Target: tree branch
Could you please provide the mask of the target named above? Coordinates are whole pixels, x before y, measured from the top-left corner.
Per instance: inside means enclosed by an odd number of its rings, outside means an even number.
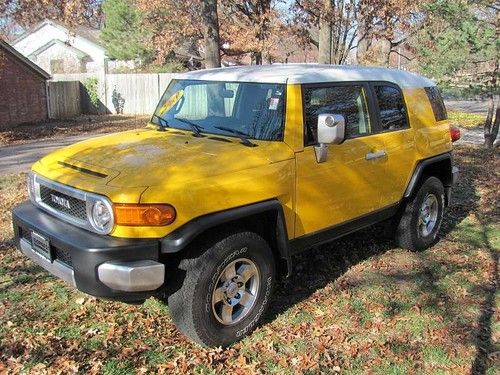
[[[415,57],[413,57],[411,58],[403,54],[396,50],[392,50],[392,48],[390,52],[392,52],[404,58],[409,61],[411,61],[415,59]]]

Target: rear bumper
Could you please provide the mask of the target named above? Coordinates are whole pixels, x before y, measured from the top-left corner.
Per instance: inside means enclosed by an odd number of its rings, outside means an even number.
[[[139,301],[154,295],[158,295],[163,288],[165,277],[165,266],[159,262],[160,244],[158,240],[150,239],[125,239],[95,234],[69,224],[37,208],[29,202],[25,202],[16,207],[13,211],[13,222],[17,246],[23,253],[52,274],[84,292],[99,297],[125,301]],[[49,256],[44,256],[32,246],[31,236],[33,231],[49,241]]]

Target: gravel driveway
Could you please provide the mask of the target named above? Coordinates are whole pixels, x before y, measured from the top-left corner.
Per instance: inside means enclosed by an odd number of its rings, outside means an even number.
[[[33,163],[47,154],[59,148],[96,136],[97,135],[85,134],[87,135],[74,136],[58,139],[42,141],[34,141],[18,145],[8,146],[4,146],[0,148],[0,175],[2,175],[29,171]]]
[[[485,100],[445,100],[445,104],[447,108],[452,110],[477,114],[482,114],[486,115],[488,110],[488,102]]]

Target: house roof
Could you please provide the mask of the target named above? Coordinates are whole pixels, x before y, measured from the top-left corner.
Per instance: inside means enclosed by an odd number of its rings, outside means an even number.
[[[15,59],[21,63],[36,74],[42,77],[47,80],[51,78],[50,74],[48,73],[30,60],[24,56],[16,50],[10,45],[2,39],[0,39],[0,48]]]
[[[350,65],[293,64],[274,64],[272,65],[255,65],[210,69],[194,71],[177,75],[177,79],[185,79],[217,81],[259,82],[264,83],[293,83],[302,84],[306,83],[372,81],[385,81],[394,83],[403,88],[426,87],[435,86],[435,83],[429,79],[414,73],[396,69]]]
[[[62,30],[67,33],[72,33],[76,35],[89,41],[99,47],[104,48],[99,38],[100,30],[91,28],[83,25],[79,25],[74,27],[68,27],[59,22],[54,20],[49,20],[47,19],[35,25],[27,30],[14,40],[13,40],[11,44],[14,45],[21,41],[29,35],[35,32],[44,26],[48,24],[52,25]]]

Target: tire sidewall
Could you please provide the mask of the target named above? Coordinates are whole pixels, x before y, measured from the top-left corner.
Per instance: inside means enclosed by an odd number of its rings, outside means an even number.
[[[226,346],[242,338],[253,330],[257,325],[269,304],[273,289],[275,274],[273,254],[265,241],[259,236],[253,233],[247,232],[230,236],[219,242],[208,251],[204,260],[206,264],[194,292],[194,301],[200,301],[198,306],[193,306],[193,320],[199,337],[211,346]],[[248,315],[239,322],[229,326],[223,324],[215,318],[212,308],[212,295],[220,275],[228,264],[240,258],[247,258],[254,262],[259,271],[260,283],[256,301]]]

